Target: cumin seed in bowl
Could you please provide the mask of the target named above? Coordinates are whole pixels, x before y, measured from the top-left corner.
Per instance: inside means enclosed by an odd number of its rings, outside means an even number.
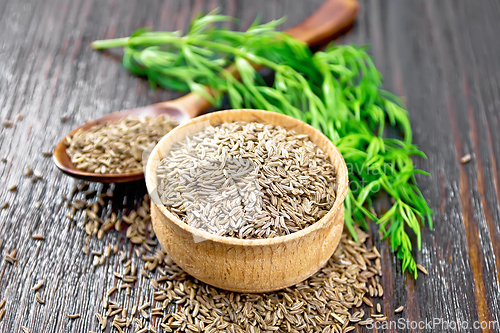
[[[343,202],[347,189],[348,176],[345,162],[337,149],[325,135],[310,126],[294,118],[272,112],[257,110],[227,110],[213,113],[193,119],[186,124],[176,128],[163,138],[151,153],[146,170],[146,182],[152,201],[152,220],[155,231],[162,245],[176,263],[195,278],[220,288],[243,292],[262,292],[276,290],[293,285],[312,275],[327,262],[338,244],[342,232],[344,215]],[[203,165],[190,166],[180,158],[177,165],[170,165],[160,162],[173,153],[175,161],[177,147],[194,134],[199,133],[217,124],[229,136],[249,126],[247,136],[256,135],[258,144],[258,136],[262,135],[264,149],[261,156],[248,158],[245,147],[231,147],[237,158],[225,158],[232,154],[228,144],[215,145],[216,153],[211,160],[210,152],[200,153],[199,159]],[[202,182],[195,182],[195,192],[185,191],[194,178],[200,180],[211,178],[197,173],[211,169],[221,170],[223,177],[214,173],[212,180],[224,179],[221,187],[207,194],[205,190],[214,188]],[[287,173],[285,164],[266,165],[265,161],[271,162],[279,148],[280,156],[288,151],[288,160],[295,160],[288,168],[299,168],[296,174]],[[205,208],[209,204],[226,210],[222,215],[226,220],[214,219],[215,213]],[[169,194],[172,188],[190,200],[171,202],[176,197]],[[165,183],[165,179],[174,180],[173,172],[180,173],[181,183],[175,184]],[[231,194],[240,193],[230,202],[218,203],[215,199],[225,201]],[[285,151],[279,145],[287,139],[293,140]],[[296,179],[292,186],[286,184],[286,179],[293,175]],[[318,194],[309,188],[315,186],[324,193]],[[295,156],[300,150],[313,153]],[[201,206],[200,199],[204,194],[208,196]],[[231,138],[223,137],[221,142],[231,142]],[[280,140],[272,140],[273,135],[280,136]],[[258,190],[242,191],[253,187]],[[259,123],[264,125],[252,125],[247,123]],[[242,200],[250,200],[242,205]],[[224,169],[227,163],[229,171]],[[291,191],[286,197],[286,190]]]
[[[217,235],[247,239],[269,238],[288,235],[311,225],[325,216],[335,201],[335,171],[327,155],[304,134],[269,124],[235,121],[206,127],[174,145],[168,155],[160,163],[157,169],[157,175],[159,179],[158,192],[161,202],[177,217],[190,226]]]

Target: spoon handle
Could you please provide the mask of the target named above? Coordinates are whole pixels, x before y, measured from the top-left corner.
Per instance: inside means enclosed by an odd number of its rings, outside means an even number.
[[[352,25],[359,9],[359,3],[355,0],[325,0],[322,4],[316,11],[299,24],[284,31],[285,32],[311,46],[318,45],[327,40],[333,37]],[[210,107],[211,103],[200,95],[195,93],[189,93],[180,98],[159,104],[166,107],[174,107],[183,110],[191,118],[198,116]],[[228,69],[233,75],[239,79],[239,75],[235,66],[230,66]],[[212,94],[211,89],[207,87],[207,91]],[[256,69],[261,68],[257,65],[253,65]]]
[[[319,45],[324,42],[333,37],[352,25],[357,15],[360,6],[356,0],[326,0],[310,16],[300,23],[284,31],[299,40],[303,41],[311,46]]]

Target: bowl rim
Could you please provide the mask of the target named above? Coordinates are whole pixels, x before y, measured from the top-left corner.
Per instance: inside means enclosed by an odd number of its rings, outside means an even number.
[[[164,142],[178,131],[187,126],[197,123],[209,120],[215,114],[228,114],[238,112],[273,114],[273,116],[282,117],[296,123],[309,128],[327,141],[335,156],[339,161],[339,167],[336,171],[337,185],[337,194],[333,206],[322,218],[311,225],[305,228],[287,235],[261,239],[243,239],[232,237],[215,235],[208,232],[190,226],[183,222],[169,211],[166,206],[162,204],[157,204],[152,198],[151,203],[157,207],[159,211],[178,227],[191,234],[200,238],[230,245],[245,246],[253,246],[274,245],[292,241],[305,236],[319,229],[326,228],[328,223],[333,223],[334,217],[344,202],[348,187],[348,173],[346,164],[344,159],[337,147],[320,131],[305,122],[289,116],[275,112],[256,109],[229,109],[214,112],[197,117],[182,125],[176,127],[162,138],[154,148],[149,156],[146,168],[145,178],[149,197],[153,198],[152,192],[157,190],[152,183],[151,177],[156,177],[156,172],[157,164],[153,166],[152,158],[158,151]]]

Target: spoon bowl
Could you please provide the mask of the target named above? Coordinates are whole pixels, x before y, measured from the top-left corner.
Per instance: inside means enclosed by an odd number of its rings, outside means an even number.
[[[100,118],[89,121],[69,132],[66,136],[71,136],[79,130],[87,130],[95,126],[111,122],[115,122],[123,118],[147,116],[154,117],[162,115],[167,115],[176,120],[179,125],[183,125],[195,116],[190,113],[192,110],[205,109],[211,105],[206,100],[193,94],[189,94],[174,101],[153,104],[148,106],[114,112]],[[59,169],[66,174],[73,177],[84,180],[106,183],[116,183],[129,182],[145,178],[143,170],[134,172],[117,174],[102,174],[90,172],[76,168],[66,150],[67,148],[66,140],[64,137],[56,146],[54,150],[53,157],[54,162]]]
[[[320,45],[327,40],[341,33],[352,25],[356,17],[359,7],[357,0],[326,0],[315,12],[299,24],[285,31],[287,33],[311,46]],[[190,93],[178,99],[138,108],[114,112],[103,117],[88,122],[74,129],[65,136],[72,135],[79,129],[87,130],[94,126],[109,122],[117,121],[123,118],[130,117],[167,115],[175,119],[181,125],[206,111],[211,105],[206,99],[199,95]],[[108,183],[118,183],[134,181],[145,178],[143,171],[117,174],[101,174],[89,172],[76,168],[66,150],[65,137],[57,145],[54,151],[53,159],[57,167],[67,175],[84,180]],[[238,79],[239,74],[233,65],[227,69]],[[210,87],[205,89],[211,94]]]

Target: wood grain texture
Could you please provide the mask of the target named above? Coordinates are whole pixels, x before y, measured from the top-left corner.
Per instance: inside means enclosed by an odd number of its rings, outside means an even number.
[[[314,11],[321,1],[275,0],[238,1],[234,0],[132,0],[128,1],[108,0],[0,0],[0,120],[14,120],[18,113],[26,117],[11,128],[0,127],[0,157],[5,156],[8,162],[0,164],[0,202],[9,202],[9,208],[0,212],[0,257],[17,248],[19,261],[15,266],[0,261],[0,299],[7,299],[7,315],[0,324],[0,332],[19,332],[21,324],[33,332],[78,332],[99,331],[93,313],[99,310],[103,293],[115,283],[111,273],[118,265],[118,258],[112,256],[103,266],[93,269],[90,257],[80,253],[85,233],[81,226],[67,220],[61,194],[68,193],[75,182],[58,171],[50,159],[42,157],[41,153],[52,149],[63,133],[88,119],[96,118],[112,111],[142,106],[175,98],[179,95],[163,90],[151,91],[147,82],[132,76],[121,68],[116,55],[92,51],[88,46],[91,40],[125,36],[146,24],[158,29],[186,29],[188,22],[196,13],[220,7],[222,12],[238,17],[242,21],[231,24],[232,28],[245,29],[259,13],[265,21],[288,15],[285,28],[297,23]],[[371,231],[383,257],[385,298],[382,305],[390,320],[404,319],[423,321],[438,318],[450,322],[467,322],[470,328],[457,331],[498,332],[499,328],[472,329],[473,322],[479,320],[500,321],[500,208],[498,202],[500,195],[500,130],[500,67],[499,63],[500,5],[499,1],[429,0],[402,1],[386,0],[362,0],[359,18],[352,31],[341,39],[341,43],[372,44],[371,51],[390,91],[405,97],[414,129],[414,141],[427,155],[429,159],[415,159],[416,167],[429,171],[431,176],[418,178],[422,192],[436,213],[434,231],[425,230],[418,261],[429,270],[429,276],[420,275],[417,281],[401,271],[401,266],[386,242],[381,242],[374,226]],[[115,186],[116,201],[130,208],[146,188],[140,183]],[[91,240],[91,251],[101,251],[106,243],[117,244],[128,253],[132,250],[123,232],[109,232],[102,241]],[[36,303],[30,287],[42,278],[47,282],[41,291],[45,306]],[[44,180],[33,183],[22,175],[27,166],[44,174]],[[433,329],[390,329],[389,332],[452,332],[438,325]],[[46,241],[35,241],[30,238],[31,233],[44,233]],[[459,160],[465,153],[474,156],[469,163],[462,165]],[[81,319],[68,320],[66,313],[82,313]],[[400,305],[408,305],[401,315],[392,312]],[[17,192],[10,192],[6,189],[13,183],[19,184]],[[59,118],[68,113],[71,118],[63,124]],[[34,206],[38,199],[43,203],[39,210]],[[382,200],[378,204],[383,210],[388,205]],[[142,302],[141,296],[135,295],[134,302]],[[93,184],[99,191],[103,185]]]

